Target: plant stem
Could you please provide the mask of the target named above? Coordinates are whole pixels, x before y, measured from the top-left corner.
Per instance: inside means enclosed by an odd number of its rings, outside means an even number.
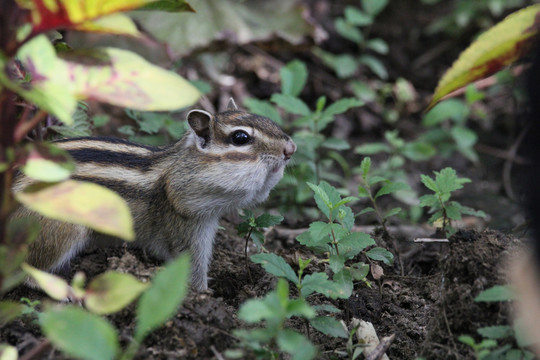
[[[39,110],[30,120],[26,121],[22,120],[19,124],[15,130],[15,134],[14,135],[16,143],[20,141],[26,136],[26,134],[30,131],[40,122],[47,116],[47,112],[43,110]]]
[[[251,284],[253,282],[249,266],[247,251],[248,247],[248,242],[251,236],[251,234],[253,229],[254,228],[250,227],[248,232],[245,238],[245,242],[244,255],[245,265],[248,275]]]

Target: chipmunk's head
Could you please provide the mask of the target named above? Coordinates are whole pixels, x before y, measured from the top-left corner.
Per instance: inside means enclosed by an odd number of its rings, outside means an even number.
[[[194,110],[189,113],[187,118],[191,131],[188,136],[187,145],[194,148],[200,161],[205,167],[204,181],[210,191],[223,195],[237,207],[245,207],[255,205],[266,199],[271,189],[276,185],[283,175],[284,168],[296,150],[296,146],[289,136],[277,125],[270,119],[238,110],[232,98],[227,110],[213,115],[201,110]]]

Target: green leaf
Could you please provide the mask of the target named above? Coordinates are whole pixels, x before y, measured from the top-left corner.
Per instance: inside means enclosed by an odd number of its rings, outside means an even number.
[[[432,127],[450,119],[456,122],[462,122],[468,117],[470,110],[468,106],[461,100],[457,99],[449,99],[438,104],[429,110],[426,114],[423,119],[422,124],[427,127]]]
[[[376,16],[388,5],[389,0],[362,0],[362,7],[367,13],[371,15]]]
[[[467,128],[460,126],[455,126],[451,128],[450,133],[452,137],[456,143],[459,148],[469,148],[475,145],[478,139],[477,134],[473,131]]]
[[[92,121],[95,127],[100,127],[106,125],[110,120],[110,119],[109,115],[105,114],[100,114],[92,117]]]
[[[366,180],[370,170],[371,166],[371,161],[370,157],[365,157],[362,161],[360,165],[360,168],[362,176],[363,179]]]
[[[341,255],[347,258],[351,258],[355,256],[366,248],[370,246],[375,245],[375,241],[371,237],[370,235],[362,232],[354,232],[340,239],[338,243]]]
[[[194,12],[193,8],[184,0],[159,0],[157,1],[152,1],[143,6],[141,9],[150,10],[157,10],[171,12],[182,12],[186,11],[190,12]]]
[[[311,293],[316,292],[324,294],[329,294],[333,289],[332,283],[328,279],[328,275],[327,277],[326,273],[319,272],[311,274],[304,276],[301,284],[302,286],[302,295],[304,298],[311,294]]]
[[[385,66],[384,65],[380,60],[370,55],[363,55],[359,57],[358,61],[363,64],[367,66],[372,72],[380,78],[380,79],[385,80],[388,78],[388,73]]]
[[[459,341],[469,346],[474,348],[476,346],[476,342],[475,341],[471,336],[467,335],[461,335],[463,336],[459,336],[458,339]]]
[[[298,283],[298,277],[295,272],[289,264],[287,264],[283,258],[275,254],[271,253],[260,253],[260,254],[251,255],[250,259],[255,263],[261,264],[265,270],[269,273],[274,275],[278,277],[282,277],[289,280],[295,284]]]
[[[362,32],[352,24],[342,18],[337,18],[334,23],[335,28],[336,32],[344,38],[349,40],[355,43],[360,44],[364,42],[364,36]]]
[[[386,153],[390,153],[393,151],[392,150],[387,144],[383,143],[367,143],[356,147],[354,151],[355,153],[365,155],[370,155],[377,154],[382,152]]]
[[[472,82],[490,75],[521,58],[529,49],[528,45],[534,42],[535,36],[538,32],[538,28],[534,26],[540,9],[540,4],[535,4],[518,11],[510,15],[493,27],[481,35],[464,51],[440,80],[429,106],[430,109],[447,94]]]
[[[437,152],[434,146],[426,142],[414,141],[416,142],[410,142],[405,144],[401,151],[404,156],[409,159],[413,161],[424,161],[428,160],[434,156]]]
[[[419,198],[419,205],[423,207],[433,207],[440,206],[438,199],[436,195],[424,195]]]
[[[339,272],[334,275],[333,281],[336,286],[335,293],[332,294],[333,296],[346,299],[352,295],[353,285],[351,273],[345,268]]]
[[[102,186],[93,183],[71,180],[67,180],[63,182],[42,188],[34,188],[15,194],[17,200],[30,209],[50,218],[90,227],[95,230],[131,241],[135,237],[129,208],[125,200],[116,193]]]
[[[310,320],[310,324],[316,329],[326,335],[334,337],[339,337],[347,339],[348,338],[348,334],[342,323],[334,318],[326,316],[320,316]]]
[[[376,199],[381,196],[404,190],[411,190],[411,188],[407,183],[401,182],[390,182],[379,189],[374,198],[375,199]]]
[[[265,213],[256,218],[255,222],[257,227],[265,228],[268,227],[275,226],[279,224],[284,220],[283,216],[279,215],[273,215]]]
[[[299,95],[304,87],[307,80],[308,73],[306,65],[302,61],[298,60],[293,60],[285,66],[281,68],[280,72],[281,80],[281,87],[283,95],[289,95],[295,97]]]
[[[290,113],[299,115],[306,116],[311,114],[311,112],[307,106],[303,101],[298,98],[289,95],[279,94],[273,94],[270,100],[278,106]]]
[[[319,209],[328,217],[326,218],[330,218],[330,212],[332,208],[333,204],[330,200],[329,196],[321,186],[319,186],[312,184],[308,182],[307,185],[314,191],[315,195],[315,200]]]
[[[269,102],[260,100],[253,98],[249,98],[244,100],[244,104],[248,109],[251,112],[259,115],[264,116],[269,118],[278,124],[283,126],[283,120],[280,115],[278,110],[272,105]]]
[[[402,209],[399,207],[395,207],[388,211],[384,216],[385,219],[396,215],[400,213]]]
[[[135,333],[135,339],[140,343],[148,333],[161,325],[174,314],[186,295],[188,290],[188,283],[190,276],[190,260],[189,255],[184,254],[170,262],[160,271],[153,278],[151,287],[142,295],[139,301],[137,309],[137,323]]]
[[[426,175],[421,174],[421,180],[424,185],[429,189],[436,193],[440,192],[436,182],[430,177]]]
[[[9,322],[18,317],[22,315],[26,307],[25,305],[12,301],[0,301],[0,327],[2,327]]]
[[[286,352],[290,354],[292,360],[309,360],[314,359],[317,353],[317,348],[304,336],[290,329],[284,329],[277,334],[276,341],[278,346],[281,350]]]
[[[512,327],[504,325],[498,325],[500,326],[495,326],[485,327],[477,329],[478,334],[484,337],[484,338],[497,339],[501,339],[513,336],[514,332]]]
[[[456,190],[463,188],[462,184],[471,182],[471,180],[467,178],[458,178],[455,170],[451,168],[444,168],[439,173],[435,172],[437,185],[441,193],[449,193]]]
[[[345,259],[343,256],[339,255],[332,254],[329,258],[329,265],[331,270],[335,273],[339,272],[343,268],[345,263]]]
[[[328,149],[340,151],[341,150],[346,150],[350,148],[350,146],[347,140],[335,138],[330,137],[332,138],[327,138],[320,146]]]
[[[454,201],[454,203],[447,204],[445,207],[447,217],[453,220],[461,220],[461,208],[460,206],[456,206]]]
[[[35,268],[25,263],[22,265],[22,269],[35,280],[43,291],[47,293],[50,297],[56,300],[63,301],[67,299],[70,292],[70,288],[68,284],[61,278],[55,275],[53,275]]]
[[[148,288],[149,284],[140,282],[133,275],[110,271],[102,274],[93,279],[88,286],[84,297],[85,305],[91,312],[98,314],[110,314],[121,310],[139,296],[142,292]]]
[[[316,313],[314,309],[303,299],[293,299],[288,302],[286,310],[287,316],[291,317],[294,316],[299,316],[308,319],[315,317]]]
[[[338,313],[342,311],[333,305],[329,304],[322,304],[320,305],[311,306],[318,312],[323,312]]]
[[[267,302],[263,300],[257,299],[249,299],[241,306],[238,312],[238,315],[240,319],[248,323],[256,323],[262,320],[272,318],[278,315],[272,307],[268,306]]]
[[[368,213],[376,211],[371,207],[367,207],[365,208],[355,215],[358,216]]]
[[[496,285],[492,287],[481,292],[474,300],[476,302],[494,302],[509,301],[514,300],[516,296],[514,291],[508,286]]]
[[[347,78],[353,75],[356,71],[358,67],[357,62],[355,58],[348,54],[342,55],[335,55],[331,53],[325,51],[316,47],[312,49],[313,53],[321,59],[325,65],[329,67],[335,72],[338,77],[342,79]]]
[[[358,281],[366,280],[365,279],[368,274],[369,274],[370,268],[369,264],[368,264],[362,262],[354,264],[353,264],[350,269],[351,274],[353,278],[354,279]]]
[[[367,14],[356,7],[352,6],[347,6],[345,9],[345,17],[346,21],[352,25],[357,26],[361,26],[359,27],[370,25],[373,23],[373,17]]]
[[[376,247],[366,252],[366,254],[370,259],[378,261],[382,261],[384,264],[388,265],[392,265],[393,263],[394,257],[392,253],[391,253],[387,250],[381,247]]]
[[[382,55],[384,55],[388,54],[389,50],[388,44],[383,40],[378,38],[376,39],[372,39],[366,42],[366,47]]]
[[[50,310],[42,313],[39,318],[40,325],[45,335],[54,345],[67,354],[81,359],[96,360],[114,359],[118,352],[119,346],[116,331],[107,321],[96,315],[87,312],[80,308],[72,307],[66,307],[60,309]]]

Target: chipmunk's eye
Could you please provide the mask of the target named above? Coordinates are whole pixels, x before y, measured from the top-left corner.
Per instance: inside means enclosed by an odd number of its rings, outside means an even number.
[[[234,132],[231,137],[233,145],[238,145],[238,146],[247,144],[250,140],[251,139],[249,135],[244,131],[240,130],[238,130]]]

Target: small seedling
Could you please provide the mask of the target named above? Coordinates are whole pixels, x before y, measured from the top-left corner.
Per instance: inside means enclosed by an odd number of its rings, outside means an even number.
[[[368,197],[372,204],[372,207],[365,208],[355,216],[357,216],[371,212],[375,212],[376,215],[379,222],[383,228],[385,234],[389,235],[386,225],[388,218],[396,215],[401,212],[401,207],[395,207],[383,214],[380,210],[377,204],[377,199],[382,196],[395,193],[399,191],[408,191],[411,189],[409,185],[403,182],[394,182],[379,176],[370,176],[371,163],[371,159],[367,157],[363,159],[360,168],[362,181],[358,188],[359,198]],[[376,193],[373,190],[373,186],[381,183],[383,184]]]
[[[434,194],[425,195],[420,198],[420,205],[424,207],[429,207],[429,212],[433,214],[428,221],[431,224],[436,223],[438,228],[448,236],[452,235],[456,231],[451,225],[451,220],[461,220],[463,214],[481,217],[487,217],[483,211],[470,208],[462,205],[456,201],[450,201],[451,193],[457,190],[463,188],[463,184],[471,182],[469,178],[459,178],[453,168],[446,168],[438,172],[434,171],[435,179],[425,175],[421,175],[421,181],[427,188],[434,192]]]

